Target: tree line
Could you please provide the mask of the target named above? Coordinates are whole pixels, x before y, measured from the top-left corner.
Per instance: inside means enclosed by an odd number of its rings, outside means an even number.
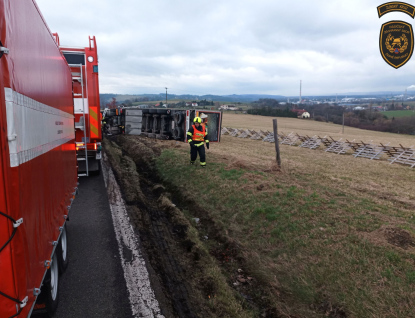
[[[258,108],[248,109],[247,112],[248,114],[257,115],[267,116],[280,117],[284,117],[297,118],[297,113],[292,112],[292,111],[287,108],[286,109],[282,109],[266,107],[262,107]]]
[[[396,118],[389,118],[380,112],[369,109],[369,110],[346,111],[341,107],[329,105],[316,105],[315,107],[311,106],[309,112],[314,115],[314,120],[318,121],[331,122],[335,124],[343,124],[343,111],[344,113],[344,124],[347,126],[363,129],[385,132],[407,134],[415,135],[415,115],[413,116]]]
[[[251,103],[252,108],[247,110],[247,114],[258,115],[266,116],[281,117],[285,117],[296,118],[298,114],[293,112],[287,107],[282,107],[277,100],[267,98],[263,98]]]

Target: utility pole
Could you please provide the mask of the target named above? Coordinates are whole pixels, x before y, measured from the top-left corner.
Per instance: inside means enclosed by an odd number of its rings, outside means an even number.
[[[302,98],[302,80],[300,80],[300,91],[299,100],[299,104],[301,104]]]
[[[166,92],[166,108],[167,106],[167,92],[168,88],[166,87],[165,86]]]

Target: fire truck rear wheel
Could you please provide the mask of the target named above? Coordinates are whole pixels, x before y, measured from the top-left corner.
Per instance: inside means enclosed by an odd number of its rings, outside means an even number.
[[[59,268],[59,272],[60,274],[64,273],[68,266],[69,262],[68,255],[67,234],[66,228],[66,224],[65,223],[57,249],[57,255]]]
[[[47,273],[43,290],[41,291],[46,293],[46,309],[49,317],[53,316],[57,309],[59,301],[59,295],[58,291],[59,283],[59,268],[57,254],[55,253],[52,259],[52,263],[50,268]]]
[[[98,168],[96,170],[92,170],[89,172],[91,176],[99,176],[101,172],[101,164],[100,160],[97,160],[97,162]]]

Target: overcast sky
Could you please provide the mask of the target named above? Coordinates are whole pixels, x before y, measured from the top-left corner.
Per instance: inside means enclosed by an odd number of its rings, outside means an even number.
[[[415,20],[403,13],[390,13],[378,19],[377,7],[387,1],[363,0],[316,0],[312,1],[248,0],[36,0],[52,32],[59,32],[61,44],[77,46],[88,46],[88,35],[96,35],[99,58],[101,93],[163,93],[168,86],[168,92],[174,94],[269,94],[295,96],[299,95],[299,82],[303,81],[303,95],[345,94],[351,92],[362,92],[391,90],[401,91],[415,83],[415,55],[406,65],[396,70],[384,62],[379,52],[379,36],[381,24],[393,20],[402,20],[415,25]]]

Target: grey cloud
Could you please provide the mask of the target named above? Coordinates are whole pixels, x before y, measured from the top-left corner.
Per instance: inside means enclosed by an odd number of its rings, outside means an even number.
[[[373,0],[362,1],[324,0],[309,2],[299,0],[285,1],[265,0],[261,1],[247,0],[178,0],[174,1],[160,0],[74,0],[67,2],[52,0],[36,0],[51,29],[60,33],[61,43],[78,46],[87,45],[88,35],[96,35],[99,52],[101,91],[127,93],[162,91],[165,85],[183,93],[263,93],[289,95],[297,95],[299,79],[304,80],[304,93],[309,95],[358,91],[389,90],[412,85],[408,81],[414,75],[412,61],[397,71],[384,63],[379,53],[378,38],[381,24],[389,20],[397,19],[414,22],[401,14],[391,14],[379,19],[375,9],[381,2]]]

